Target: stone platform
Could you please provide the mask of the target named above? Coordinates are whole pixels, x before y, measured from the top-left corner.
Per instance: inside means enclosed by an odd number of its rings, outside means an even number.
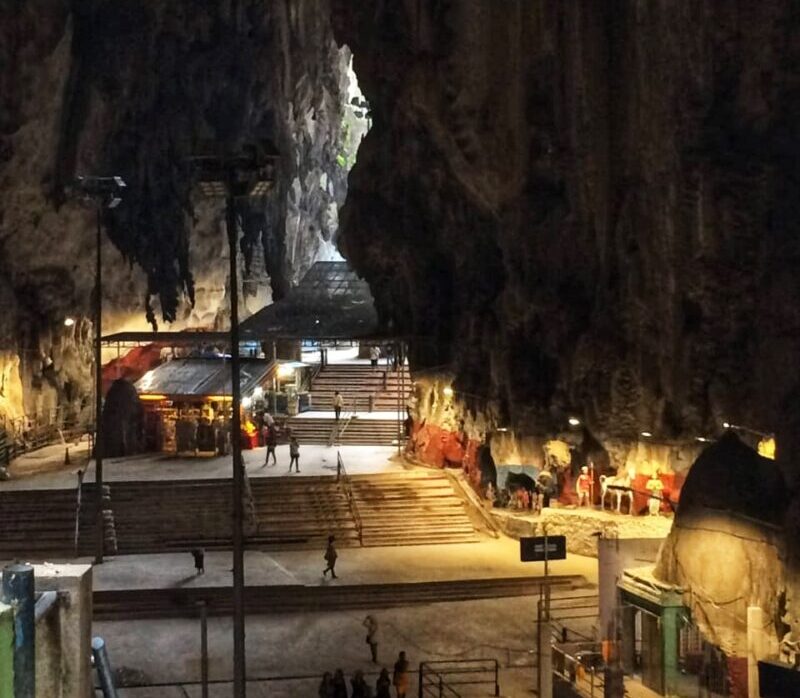
[[[597,557],[597,548],[596,541],[598,534],[605,538],[649,538],[664,539],[669,533],[672,523],[672,516],[633,516],[607,511],[584,508],[555,507],[545,509],[541,515],[524,513],[518,510],[493,509],[489,512],[493,520],[505,534],[515,538],[543,535],[545,524],[549,535],[565,535],[567,539],[567,549],[569,553]]]

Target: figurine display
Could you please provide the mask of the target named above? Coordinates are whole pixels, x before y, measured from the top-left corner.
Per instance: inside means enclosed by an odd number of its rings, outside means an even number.
[[[612,477],[604,475],[600,477],[601,491],[601,509],[605,509],[605,504],[607,495],[611,494],[611,506],[616,500],[616,509],[617,513],[621,513],[621,509],[623,498],[627,499],[629,512],[633,516],[633,493],[631,486],[633,480],[635,476],[635,471],[631,468],[621,474]]]
[[[649,512],[651,516],[658,516],[662,499],[662,493],[664,486],[659,477],[659,471],[655,470],[646,484],[646,488],[651,494],[648,503]]]
[[[592,488],[592,482],[589,474],[589,470],[587,466],[581,466],[581,472],[576,481],[576,492],[578,500],[578,507],[587,506],[591,507],[591,501],[590,496]]]

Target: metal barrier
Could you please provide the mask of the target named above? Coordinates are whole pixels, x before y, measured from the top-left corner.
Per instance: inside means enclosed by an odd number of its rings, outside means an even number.
[[[500,696],[499,679],[499,662],[495,659],[482,658],[478,659],[448,660],[439,661],[421,662],[419,668],[419,698],[462,698],[457,688],[462,687],[486,686],[493,691],[494,696]]]
[[[600,698],[604,693],[604,675],[601,667],[590,659],[601,657],[599,644],[595,642],[576,642],[560,646],[552,645],[553,659],[553,675],[570,685],[578,694],[587,698]],[[590,660],[584,659],[589,656]]]
[[[344,462],[339,451],[337,451],[337,481],[340,485],[347,499],[348,503],[358,536],[359,544],[363,546],[363,524],[352,489],[352,485],[344,465]]]
[[[61,408],[55,408],[48,411],[29,416],[10,419],[6,417],[0,418],[0,433],[5,433],[4,454],[0,454],[0,465],[3,465],[2,459],[10,461],[22,454],[56,443],[67,443],[92,430],[93,426],[81,423],[76,419],[65,419]]]

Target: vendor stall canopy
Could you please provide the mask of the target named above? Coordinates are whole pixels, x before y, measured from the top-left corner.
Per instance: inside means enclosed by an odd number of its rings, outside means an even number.
[[[241,324],[241,337],[243,341],[270,339],[297,339],[320,340],[372,338],[379,336],[378,319],[369,285],[349,268],[346,262],[316,262],[297,285],[282,299],[262,309]]]
[[[232,388],[230,363],[221,357],[194,357],[168,361],[147,372],[135,385],[140,395],[155,395],[173,398],[210,396],[219,397],[230,396]],[[241,388],[244,395],[250,394],[256,387],[265,383],[275,366],[273,362],[262,359],[243,358],[241,360]]]

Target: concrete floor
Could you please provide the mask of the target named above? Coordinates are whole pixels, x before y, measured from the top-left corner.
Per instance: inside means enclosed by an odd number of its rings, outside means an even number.
[[[544,574],[544,563],[520,563],[519,558],[519,542],[503,537],[465,544],[407,546],[340,549],[336,570],[341,580],[333,581],[322,577],[322,550],[260,551],[247,551],[245,555],[246,583],[250,585],[281,584],[323,585],[332,584],[348,585],[485,579],[511,577],[536,577]],[[94,589],[160,588],[206,586],[223,586],[231,583],[231,553],[210,551],[206,553],[204,575],[195,578],[192,557],[187,553],[120,556],[94,568]],[[597,584],[597,560],[570,554],[567,559],[548,563],[552,575],[581,575],[592,585]]]
[[[104,460],[104,479],[109,482],[124,480],[142,480],[226,478],[231,476],[231,457],[177,457],[161,454],[145,454],[126,458],[108,459]],[[301,444],[300,457],[301,476],[335,475],[337,451],[341,453],[349,474],[368,474],[399,471],[409,467],[397,459],[397,447],[349,445],[333,447],[323,445]],[[34,463],[32,459],[15,461],[11,480],[0,482],[0,490],[71,488],[77,485],[77,469],[85,469],[85,482],[94,482],[94,462],[86,463],[85,459],[75,460],[71,466],[63,466],[64,447],[58,446],[40,450],[28,456],[35,457],[36,468],[27,469],[27,465]],[[263,467],[267,450],[263,447],[242,452],[249,477],[265,477],[286,476],[289,459],[288,445],[279,445],[276,449],[278,466]],[[49,460],[51,466],[43,465]]]
[[[518,598],[434,604],[374,611],[380,627],[379,662],[390,669],[400,650],[405,650],[415,672],[421,661],[475,658],[496,658],[501,666],[501,696],[526,696],[534,683],[536,598]],[[369,660],[369,651],[364,639],[363,612],[328,613],[252,616],[247,619],[247,675],[253,679],[270,679],[253,686],[252,696],[315,696],[319,677],[324,672],[340,667],[350,676],[357,669],[364,670],[373,686],[377,668]],[[94,632],[107,640],[111,659],[115,667],[122,665],[145,672],[148,682],[173,683],[198,680],[199,675],[199,622],[191,620],[96,622]],[[209,620],[210,676],[212,680],[229,678],[231,670],[232,623],[227,617]],[[161,688],[162,693],[151,693],[140,690],[121,694],[137,698],[172,695]],[[212,695],[230,696],[230,685],[220,685]],[[492,695],[493,691],[487,690],[463,695]]]

